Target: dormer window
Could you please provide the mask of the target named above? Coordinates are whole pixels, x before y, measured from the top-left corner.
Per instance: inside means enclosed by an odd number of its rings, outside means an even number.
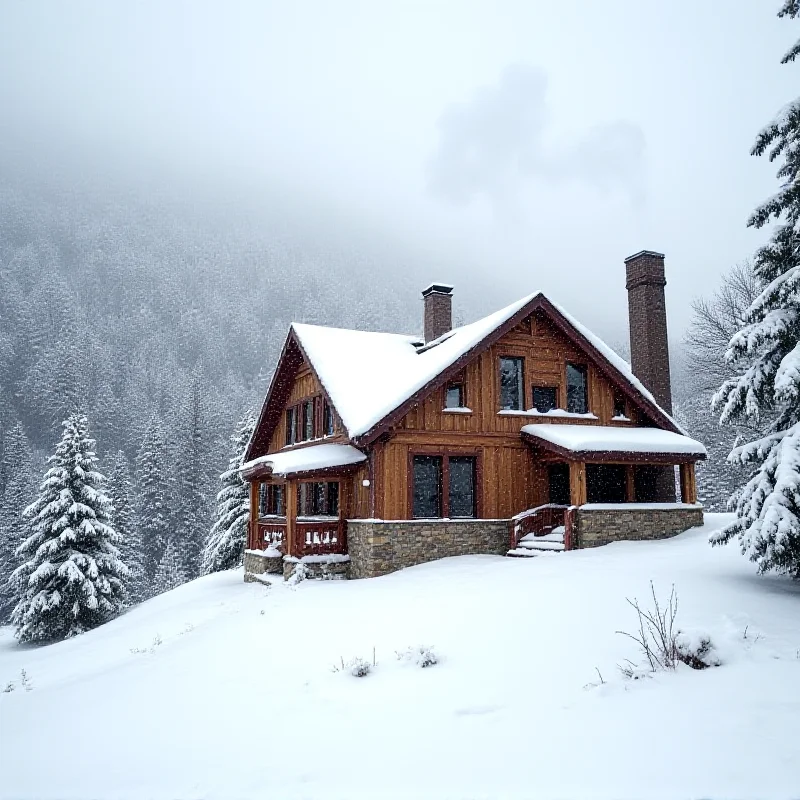
[[[285,444],[288,445],[294,444],[297,440],[297,406],[292,406],[286,410],[286,429]]]
[[[567,409],[568,413],[585,414],[588,412],[588,390],[587,371],[586,366],[567,363],[566,368],[567,396]]]
[[[501,357],[500,362],[500,410],[524,410],[524,359],[520,357]]]
[[[302,421],[301,424],[301,441],[308,441],[314,438],[314,404],[313,399],[309,399],[301,404]]]
[[[454,382],[447,385],[445,393],[445,408],[461,408],[465,407],[464,387],[463,383],[458,382]]]

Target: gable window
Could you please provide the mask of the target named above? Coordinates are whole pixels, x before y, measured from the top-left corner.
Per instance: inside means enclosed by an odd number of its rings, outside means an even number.
[[[314,404],[313,399],[304,402],[300,405],[302,417],[301,418],[301,440],[305,442],[314,438]]]
[[[465,406],[464,393],[464,387],[462,383],[454,383],[447,384],[445,395],[445,408],[462,408]]]
[[[282,516],[285,514],[284,505],[284,489],[283,485],[277,484],[261,484],[260,488],[259,507],[259,516]]]
[[[557,387],[532,386],[533,406],[539,413],[546,413],[557,408]]]
[[[323,400],[323,436],[330,436],[334,435],[334,419],[332,410],[327,400]]]
[[[625,397],[619,392],[614,392],[613,417],[627,417],[627,410]]]
[[[501,357],[500,362],[500,404],[501,410],[523,410],[524,402],[524,394],[523,357]]]
[[[587,371],[586,366],[567,363],[566,368],[567,390],[567,411],[571,413],[584,414],[588,412],[588,392]]]
[[[286,432],[285,441],[286,445],[294,444],[297,440],[297,406],[292,406],[286,410]]]
[[[301,482],[298,487],[298,516],[324,516],[339,517],[339,484],[336,480],[327,482]]]
[[[476,458],[472,456],[415,455],[413,459],[412,492],[412,517],[417,518],[471,518],[477,516]]]

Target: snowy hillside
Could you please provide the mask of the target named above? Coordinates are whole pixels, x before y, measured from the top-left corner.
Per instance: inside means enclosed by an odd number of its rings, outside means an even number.
[[[0,694],[0,796],[7,798],[353,798],[598,797],[797,797],[800,771],[800,586],[785,578],[757,576],[735,548],[710,549],[707,534],[727,517],[708,515],[706,526],[664,542],[633,542],[529,560],[481,556],[446,559],[369,581],[301,583],[297,586],[243,584],[239,570],[198,579],[150,601],[91,633],[44,648],[19,647],[8,629],[0,629],[0,686],[15,682],[15,691]],[[663,598],[674,581],[680,602],[678,623],[710,633],[724,664],[701,672],[681,666],[676,672],[636,681],[623,679],[615,664],[638,657],[633,643],[614,631],[635,628],[635,617],[625,597],[647,598],[650,578]],[[433,646],[441,662],[424,670],[394,653],[420,643]],[[362,680],[331,668],[357,654],[371,663],[374,647],[378,666]]]

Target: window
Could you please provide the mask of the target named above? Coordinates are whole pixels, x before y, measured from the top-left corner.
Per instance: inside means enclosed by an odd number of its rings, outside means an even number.
[[[614,396],[613,417],[626,417],[626,401],[624,396],[620,392],[615,392]]]
[[[452,383],[447,386],[445,394],[445,408],[462,408],[465,406],[464,395],[464,388],[462,383]]]
[[[533,400],[533,405],[535,409],[541,413],[545,413],[553,409],[557,408],[557,391],[556,387],[543,387],[535,386],[532,388]]]
[[[286,445],[294,444],[297,440],[297,407],[293,406],[286,410],[286,435],[285,439]]]
[[[339,517],[339,484],[336,480],[329,482],[301,482],[298,487],[298,516],[324,516]]]
[[[413,508],[412,513],[414,518],[437,518],[442,516],[441,502],[442,458],[438,456],[414,456],[413,463]]]
[[[303,442],[314,438],[314,404],[313,399],[305,401],[301,405],[302,415],[301,434]]]
[[[587,374],[586,367],[568,363],[566,367],[567,389],[567,411],[571,413],[584,414],[588,412],[587,381]]]
[[[260,484],[259,513],[260,516],[282,516],[285,514],[284,505],[284,489],[283,485],[275,484]]]
[[[523,410],[524,402],[523,359],[519,357],[502,357],[500,361],[500,402],[501,410]]]
[[[332,409],[326,400],[323,400],[323,436],[330,436],[334,435],[334,419]]]
[[[476,463],[475,456],[465,456],[415,455],[413,459],[412,514],[413,518],[469,518],[477,516]],[[442,490],[446,484],[447,492]]]
[[[449,471],[449,507],[447,517],[476,517],[475,496],[475,457],[453,456],[448,459]]]

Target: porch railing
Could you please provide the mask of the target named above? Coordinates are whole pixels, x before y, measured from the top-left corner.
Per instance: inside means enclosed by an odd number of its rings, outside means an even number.
[[[572,519],[571,506],[556,504],[546,504],[535,508],[524,511],[512,518],[510,538],[510,549],[516,549],[521,539],[525,536],[532,533],[536,536],[541,536],[552,533],[554,529],[561,526],[565,527],[564,544],[564,550],[570,550],[572,545]]]
[[[252,533],[249,548],[262,550],[273,547],[285,554],[291,554],[298,557],[309,555],[347,554],[346,521],[338,518],[305,518],[299,517],[295,520],[291,546],[288,540],[286,518],[269,519],[259,518]]]
[[[274,520],[267,520],[260,518],[256,525],[257,529],[255,533],[253,549],[265,549],[269,547],[273,547],[285,553],[286,531],[286,522],[285,518],[277,518]]]
[[[347,550],[346,533],[346,521],[339,519],[311,519],[298,517],[295,522],[292,553],[299,557],[311,555],[345,554]]]

